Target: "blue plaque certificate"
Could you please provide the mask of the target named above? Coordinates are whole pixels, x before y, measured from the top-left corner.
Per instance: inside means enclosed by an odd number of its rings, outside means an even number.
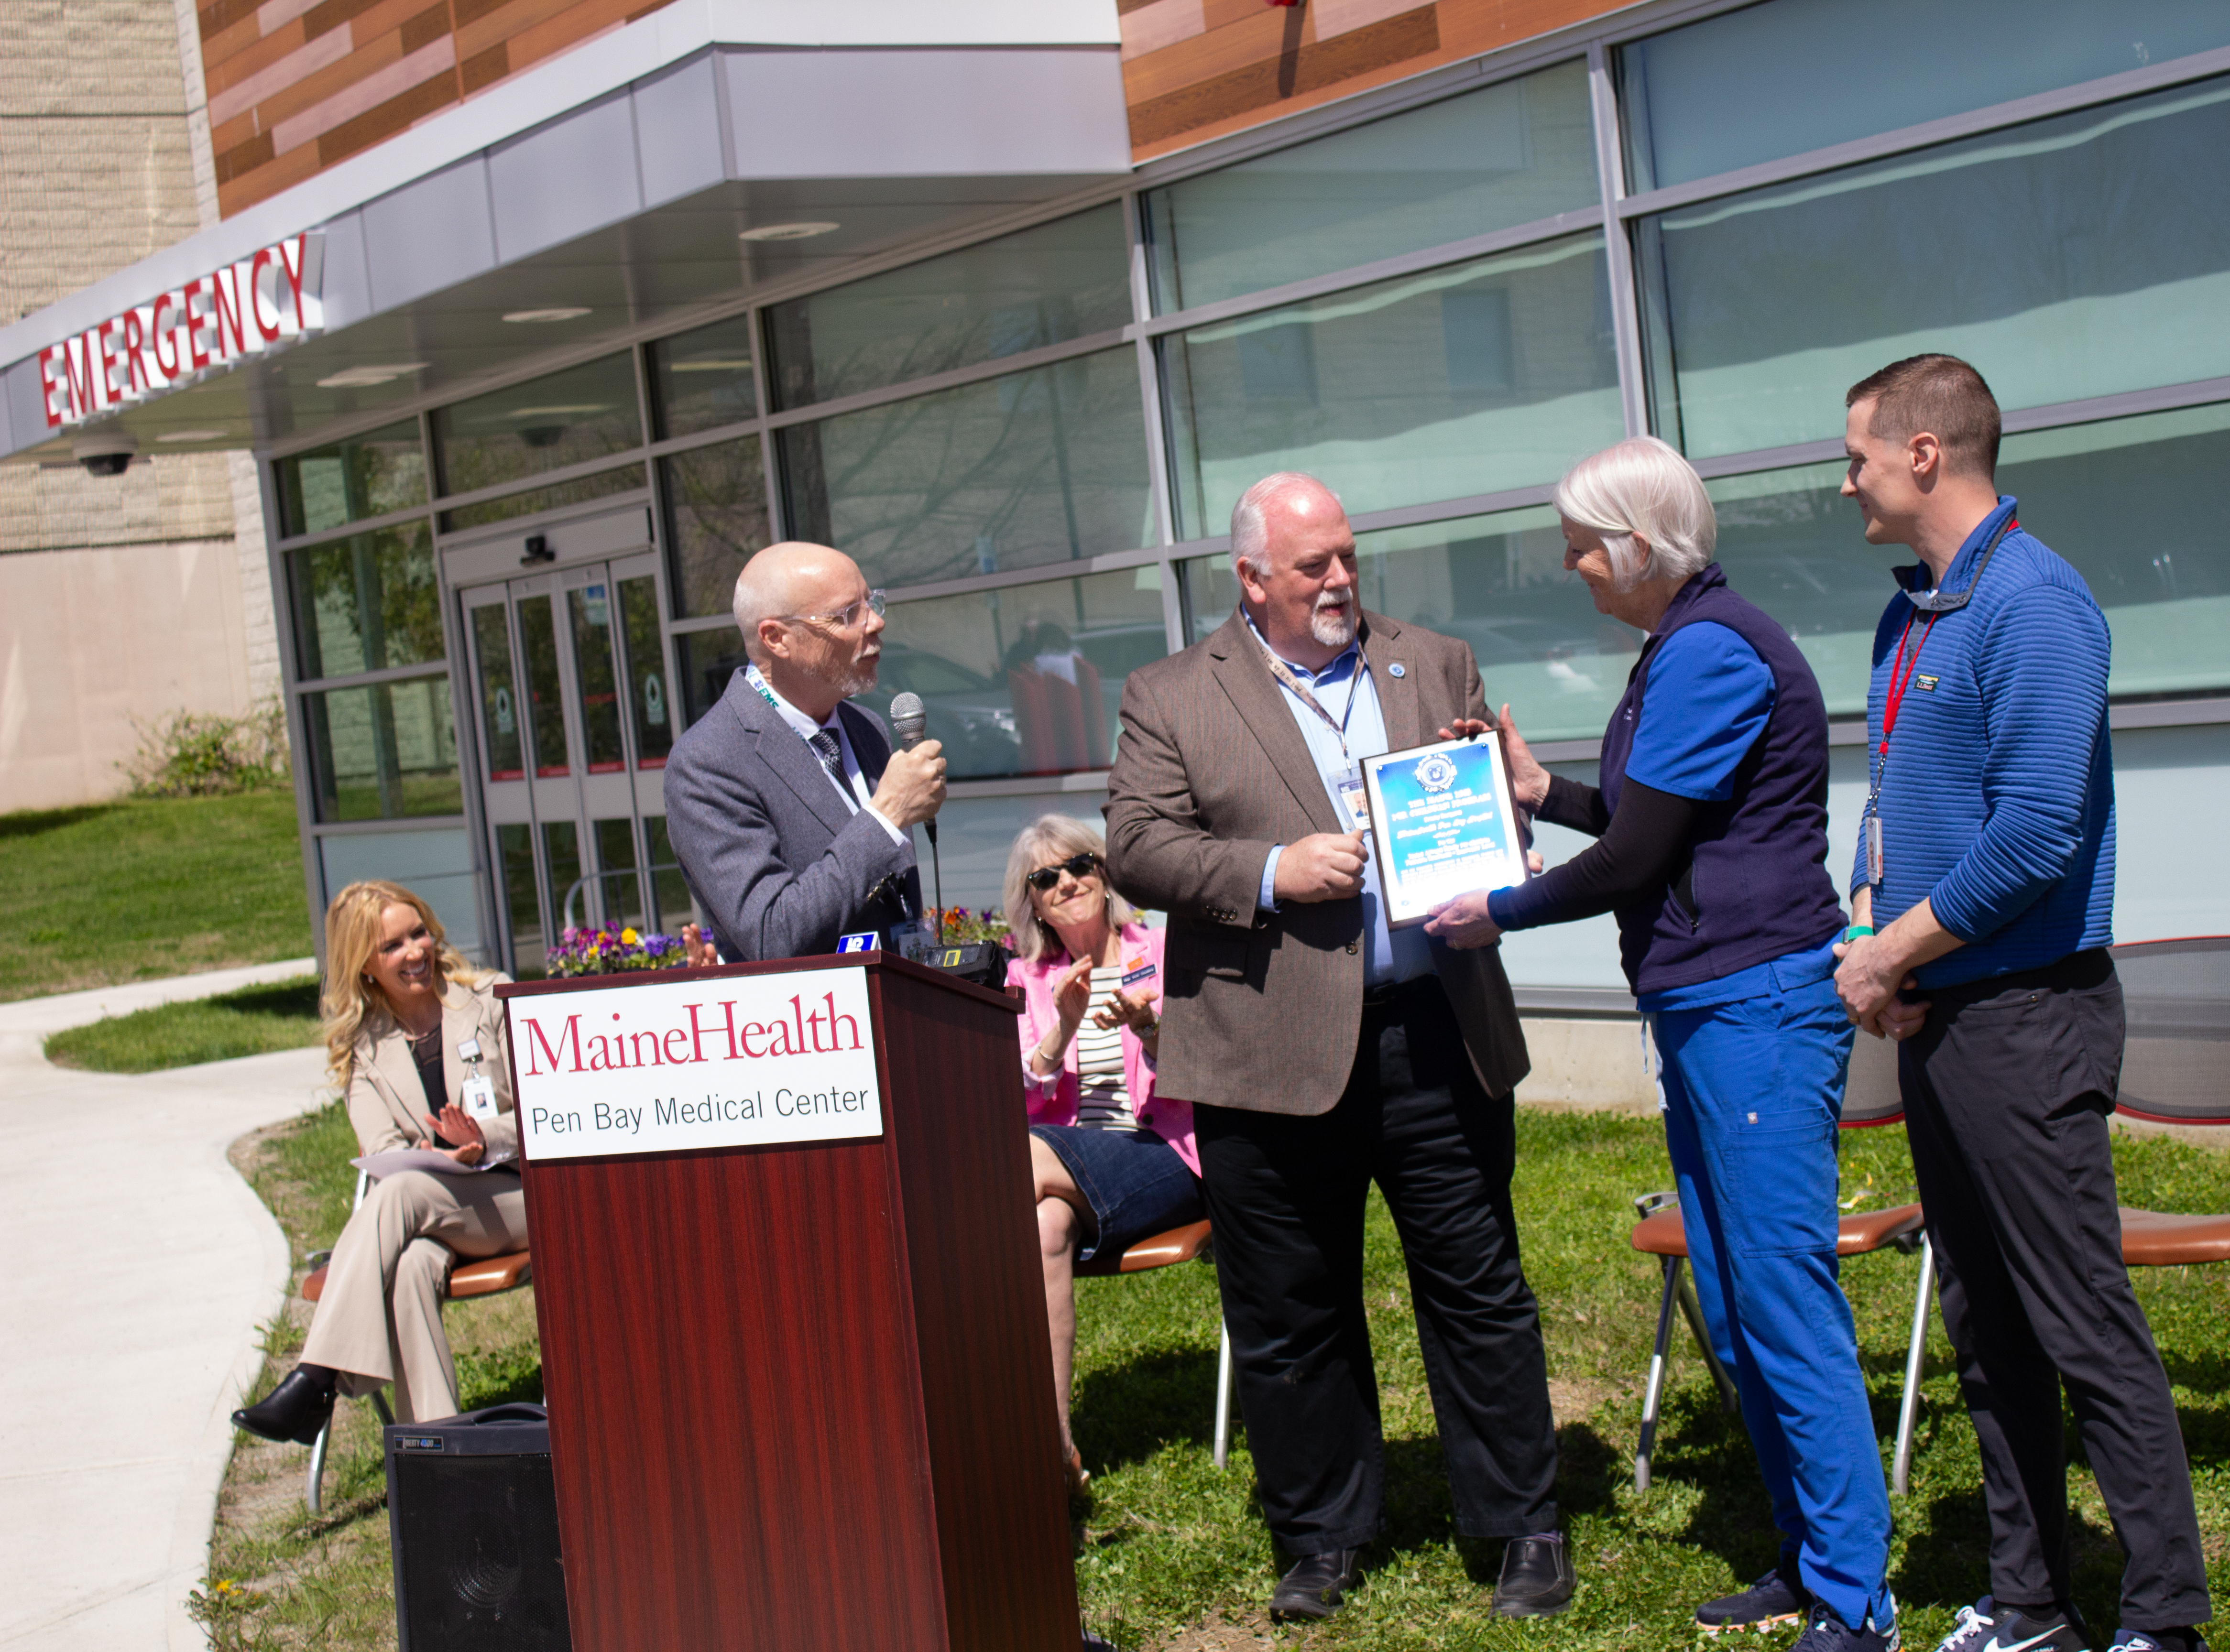
[[[1423,923],[1434,907],[1466,892],[1516,885],[1526,877],[1522,842],[1498,738],[1490,733],[1363,759],[1361,764],[1389,929]]]

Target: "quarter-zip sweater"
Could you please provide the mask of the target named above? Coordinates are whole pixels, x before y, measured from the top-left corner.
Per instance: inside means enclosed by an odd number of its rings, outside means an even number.
[[[1907,596],[1931,588],[1924,564],[1896,569],[1899,588],[1876,628],[1868,704],[1868,762],[1882,777],[1877,805],[1884,839],[1884,880],[1873,895],[1872,922],[1880,929],[1926,897],[1937,921],[1966,944],[1916,972],[1924,989],[2045,966],[2080,950],[2111,943],[2116,810],[2106,697],[2111,641],[2106,620],[2079,573],[2031,535],[2014,526],[1985,562],[1981,553],[2017,504],[2004,497],[1968,537],[1946,572],[1945,593],[1970,592],[1968,603],[1930,619]],[[1902,638],[1911,675],[1885,762],[1881,750],[1888,686]],[[1866,883],[1866,834],[1862,828],[1851,890]]]

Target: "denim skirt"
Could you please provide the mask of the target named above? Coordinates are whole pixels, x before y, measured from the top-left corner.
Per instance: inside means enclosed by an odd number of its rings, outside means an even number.
[[[1151,1130],[1037,1125],[1030,1130],[1058,1155],[1092,1211],[1093,1231],[1080,1244],[1078,1261],[1089,1261],[1104,1250],[1119,1253],[1142,1239],[1203,1217],[1197,1179],[1176,1151]]]

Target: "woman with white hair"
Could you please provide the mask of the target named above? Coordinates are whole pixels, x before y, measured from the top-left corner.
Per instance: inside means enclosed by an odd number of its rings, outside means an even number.
[[[1018,955],[1006,981],[1024,993],[1020,1030],[1041,1256],[1065,1468],[1073,1492],[1089,1480],[1070,1432],[1069,1409],[1075,1334],[1073,1267],[1104,1252],[1118,1255],[1141,1238],[1202,1218],[1190,1103],[1155,1095],[1163,931],[1144,926],[1108,882],[1102,836],[1081,820],[1047,813],[1022,831],[1011,849],[1002,892]]]
[[[1624,969],[1658,1047],[1667,1137],[1698,1295],[1719,1357],[1733,1372],[1784,1545],[1778,1565],[1748,1589],[1698,1608],[1707,1632],[1803,1621],[1800,1652],[1883,1652],[1898,1645],[1885,1573],[1890,1512],[1848,1307],[1837,1282],[1836,1133],[1853,1033],[1832,984],[1845,918],[1825,866],[1828,764],[1827,716],[1814,674],[1785,630],[1731,588],[1715,561],[1716,519],[1701,479],[1674,448],[1647,436],[1621,442],[1575,466],[1556,490],[1569,569],[1587,582],[1597,609],[1648,634],[1604,736],[1597,786],[1550,775],[1533,758],[1505,707],[1499,729],[1515,799],[1524,810],[1597,839],[1582,855],[1522,885],[1448,902],[1426,928],[1453,946],[1486,945],[1505,932],[1614,912]]]

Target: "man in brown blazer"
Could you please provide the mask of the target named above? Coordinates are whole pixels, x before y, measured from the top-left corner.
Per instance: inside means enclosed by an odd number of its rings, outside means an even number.
[[[1400,1229],[1460,1532],[1508,1540],[1493,1606],[1512,1617],[1562,1610],[1574,1582],[1554,1503],[1556,1451],[1537,1305],[1520,1267],[1509,1188],[1514,1158],[1513,1088],[1529,1069],[1523,1035],[1496,948],[1453,951],[1384,923],[1373,868],[1342,797],[1358,759],[1430,742],[1457,719],[1486,716],[1476,662],[1464,643],[1360,610],[1353,536],[1335,496],[1312,478],[1281,472],[1247,490],[1232,518],[1241,609],[1207,640],[1129,676],[1106,813],[1109,871],[1126,897],[1169,915],[1157,1090],[1192,1102],[1224,1310],[1236,1350],[1240,1396],[1272,1533],[1297,1560],[1273,1593],[1273,1618],[1324,1617],[1359,1578],[1358,1552],[1382,1527],[1382,1469],[1376,1389],[1361,1291],[1364,1199],[1375,1179]]]

